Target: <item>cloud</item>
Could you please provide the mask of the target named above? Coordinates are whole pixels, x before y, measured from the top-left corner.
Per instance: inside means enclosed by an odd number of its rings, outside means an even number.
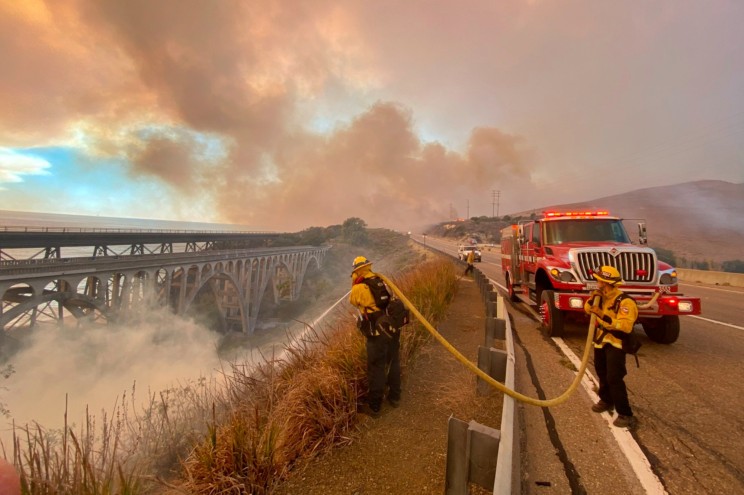
[[[594,177],[609,173],[601,166],[635,150],[653,149],[654,142],[675,142],[675,136],[695,135],[684,127],[717,120],[716,106],[728,108],[742,79],[739,58],[712,54],[727,53],[739,44],[726,42],[736,26],[722,22],[726,6],[704,9],[691,2],[671,10],[604,2],[597,5],[575,2],[557,7],[549,2],[475,2],[466,9],[454,2],[432,1],[423,9],[415,3],[309,0],[288,3],[271,0],[204,2],[196,0],[127,1],[61,0],[53,2],[0,2],[0,56],[6,76],[0,80],[0,146],[38,146],[73,142],[92,157],[125,164],[132,183],[155,182],[175,210],[193,200],[214,205],[213,220],[259,225],[280,230],[338,223],[350,215],[364,217],[371,225],[439,221],[468,202],[474,214],[490,212],[491,191],[502,188],[513,212],[568,195],[572,200],[605,193],[576,183],[575,177]],[[631,169],[604,188],[619,192],[646,176],[645,186],[665,180],[661,172],[648,180],[647,169],[663,170],[673,155],[622,165]],[[669,56],[694,31],[719,33],[721,40]],[[736,143],[717,148],[717,171],[737,155]],[[679,177],[700,159],[702,152],[672,161]],[[217,143],[218,154],[211,152],[205,140]],[[704,82],[704,98],[696,96]]]
[[[451,199],[459,190],[486,195],[497,181],[521,177],[529,179],[528,153],[520,148],[520,139],[493,129],[483,128],[475,131],[465,154],[456,153],[437,143],[425,143],[419,139],[413,127],[411,112],[400,105],[389,102],[378,102],[347,125],[328,135],[288,135],[272,158],[274,181],[256,187],[254,173],[237,167],[232,171],[233,179],[221,192],[217,205],[226,217],[237,223],[271,225],[284,224],[296,229],[308,227],[308,219],[331,219],[338,223],[351,216],[361,217],[371,225],[404,228],[448,217]]]
[[[116,47],[117,58],[103,73],[111,74],[128,64],[127,85],[113,86],[107,80],[105,88],[120,89],[107,104],[76,123],[89,154],[125,159],[132,178],[156,180],[171,187],[174,195],[187,195],[212,198],[218,220],[288,230],[339,223],[349,216],[361,216],[371,224],[406,228],[412,222],[429,222],[448,214],[456,190],[482,193],[492,187],[490,181],[517,173],[527,177],[528,158],[521,156],[520,140],[496,129],[479,128],[471,138],[466,155],[420,140],[411,109],[393,101],[371,102],[347,111],[347,123],[337,122],[324,133],[314,132],[306,123],[311,101],[373,89],[385,80],[385,71],[375,69],[376,54],[358,26],[363,21],[355,7],[342,8],[331,2],[299,2],[291,8],[274,2],[216,4],[206,7],[201,2],[119,3],[76,1],[50,4],[50,13],[74,26],[85,25],[89,37],[104,46]],[[203,145],[194,137],[202,134],[217,136],[223,156],[205,160]],[[93,101],[98,87],[82,85],[78,101]],[[73,53],[83,43],[62,43]],[[114,103],[121,97],[135,108]]]
[[[41,158],[16,152],[5,148],[0,148],[0,189],[3,183],[11,183],[23,181],[23,175],[37,175],[50,173],[47,171],[51,166],[49,162]]]

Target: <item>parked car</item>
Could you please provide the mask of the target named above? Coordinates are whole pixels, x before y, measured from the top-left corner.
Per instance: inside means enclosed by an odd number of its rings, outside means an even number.
[[[466,261],[469,252],[472,251],[474,252],[474,261],[481,262],[481,252],[476,245],[458,245],[458,258],[463,261]]]

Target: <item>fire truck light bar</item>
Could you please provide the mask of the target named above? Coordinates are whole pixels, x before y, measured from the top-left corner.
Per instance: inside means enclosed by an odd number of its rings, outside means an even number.
[[[580,211],[576,212],[544,212],[545,217],[549,218],[554,217],[577,217],[600,216],[605,216],[609,215],[609,211]]]

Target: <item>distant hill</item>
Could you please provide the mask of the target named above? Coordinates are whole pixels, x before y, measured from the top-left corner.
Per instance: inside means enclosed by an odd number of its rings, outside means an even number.
[[[671,250],[677,258],[718,263],[729,260],[744,259],[744,185],[712,180],[691,182],[675,185],[642,189],[622,194],[597,199],[593,201],[551,206],[557,209],[607,209],[612,214],[624,218],[645,219],[647,228],[650,246]]]
[[[645,220],[650,246],[670,250],[679,261],[678,266],[690,266],[685,261],[710,262],[713,270],[723,261],[744,260],[744,184],[735,184],[723,181],[706,180],[667,186],[648,188],[578,203],[546,205],[532,210],[517,213],[510,216],[528,216],[533,213],[541,214],[544,210],[607,210],[613,215],[628,219]],[[457,225],[457,231],[470,233],[480,231],[479,224],[484,225],[483,221],[477,222],[470,220]],[[506,222],[488,222],[488,232],[504,226]],[[440,225],[432,229],[443,231]]]

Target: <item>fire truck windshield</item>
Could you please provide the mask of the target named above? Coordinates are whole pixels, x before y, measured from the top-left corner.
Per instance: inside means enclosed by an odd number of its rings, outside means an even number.
[[[630,243],[630,240],[621,221],[613,219],[588,219],[586,220],[573,219],[569,220],[556,220],[544,222],[545,228],[545,244],[560,244],[570,242],[607,242]]]

